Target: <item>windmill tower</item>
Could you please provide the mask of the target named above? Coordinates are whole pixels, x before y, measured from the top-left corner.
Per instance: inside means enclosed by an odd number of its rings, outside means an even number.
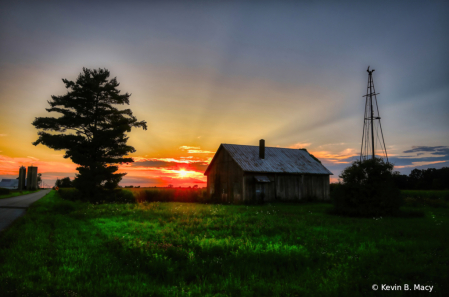
[[[362,97],[366,97],[363,132],[361,148],[360,161],[366,160],[370,158],[374,159],[376,157],[385,158],[388,163],[388,158],[383,135],[377,101],[375,90],[372,75],[375,70],[374,69],[370,71],[369,66],[367,70],[368,74],[368,79],[367,94]]]

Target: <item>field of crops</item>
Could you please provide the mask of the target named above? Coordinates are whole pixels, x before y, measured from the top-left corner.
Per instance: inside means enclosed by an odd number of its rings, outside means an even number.
[[[300,204],[226,205],[172,202],[168,203],[154,202],[149,203],[95,204],[63,200],[53,191],[39,201],[0,238],[0,290],[2,296],[360,296],[379,296],[372,288],[373,284],[419,285],[432,287],[432,296],[444,296],[449,290],[449,252],[448,248],[449,220],[448,209],[421,207],[425,217],[393,218],[350,218],[328,215],[329,204]],[[404,291],[390,292],[387,296],[402,296]]]

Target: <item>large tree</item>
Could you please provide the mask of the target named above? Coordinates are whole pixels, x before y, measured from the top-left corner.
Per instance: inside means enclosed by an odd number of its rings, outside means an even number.
[[[126,173],[115,173],[118,169],[117,164],[133,162],[132,158],[126,157],[129,153],[136,152],[134,148],[126,144],[128,139],[126,133],[131,131],[131,127],[142,127],[145,131],[147,127],[145,120],[138,122],[130,109],[117,109],[114,105],[129,105],[130,93],[121,94],[117,88],[119,84],[115,78],[109,80],[110,72],[106,69],[91,70],[84,67],[82,71],[75,82],[62,79],[68,91],[64,96],[51,96],[52,100],[48,101],[50,108],[45,109],[49,112],[55,112],[63,114],[59,117],[37,117],[32,124],[38,129],[43,130],[38,132],[39,138],[32,144],[36,145],[42,144],[56,150],[65,150],[64,158],[69,158],[75,163],[79,165],[77,174],[74,183],[75,187],[90,196],[94,195],[103,188],[110,189],[115,188]]]

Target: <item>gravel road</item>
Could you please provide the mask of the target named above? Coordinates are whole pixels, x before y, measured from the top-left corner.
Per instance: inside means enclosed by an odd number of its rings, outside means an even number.
[[[50,188],[45,190],[41,190],[37,192],[25,195],[9,198],[4,199],[0,199],[0,231],[5,229],[15,220],[21,216],[25,214],[27,208],[33,203],[43,197],[50,192]]]

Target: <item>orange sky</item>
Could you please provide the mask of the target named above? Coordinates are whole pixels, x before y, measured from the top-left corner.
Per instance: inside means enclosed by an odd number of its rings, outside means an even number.
[[[61,79],[75,80],[84,67],[93,69],[107,68],[120,84],[118,89],[131,94],[129,107],[139,121],[146,120],[149,130],[134,129],[130,132],[128,144],[136,148],[133,164],[121,166],[120,171],[127,173],[120,185],[163,186],[170,184],[177,186],[205,185],[204,169],[221,143],[248,145],[258,145],[260,139],[265,139],[267,147],[307,148],[334,174],[330,180],[336,181],[340,172],[359,155],[362,135],[368,65],[377,72],[373,73],[386,147],[396,170],[408,174],[412,169],[449,166],[449,140],[447,58],[448,5],[442,2],[411,3],[405,7],[392,4],[386,9],[384,4],[330,4],[285,2],[280,3],[213,2],[206,4],[193,1],[188,5],[152,1],[113,3],[106,6],[89,2],[59,3],[8,1],[0,9],[0,174],[0,178],[17,178],[20,165],[36,165],[47,185],[53,185],[57,178],[74,177],[76,165],[63,158],[64,152],[31,145],[37,138],[37,131],[31,124],[36,117],[57,116],[46,112],[51,95],[63,95],[66,91]],[[367,34],[366,9],[377,15],[370,22]]]
[[[207,81],[207,72],[188,77],[181,75],[182,69],[165,78],[183,87],[181,92],[159,78],[151,77],[153,87],[149,88],[144,82],[126,76],[129,70],[126,66],[122,71],[111,72],[111,76],[117,75],[117,79],[121,84],[119,90],[131,93],[130,107],[137,119],[147,121],[149,130],[135,129],[131,131],[128,143],[135,148],[134,163],[120,166],[120,172],[128,172],[119,185],[164,186],[171,184],[175,186],[206,186],[206,177],[202,174],[221,143],[258,145],[259,139],[266,139],[266,146],[294,148],[306,148],[319,159],[332,172],[331,181],[336,182],[342,169],[349,165],[359,154],[362,129],[361,113],[345,111],[340,107],[326,101],[333,97],[329,90],[262,80],[245,78],[247,84],[237,80],[221,84],[213,93],[218,99],[210,100],[210,92],[201,82],[201,76]],[[74,178],[76,165],[62,157],[65,152],[53,150],[41,145],[37,146],[31,145],[37,138],[37,131],[31,124],[35,117],[50,116],[45,110],[50,95],[62,95],[65,91],[61,78],[75,79],[81,70],[74,66],[67,69],[45,68],[43,72],[31,67],[16,67],[7,80],[6,87],[0,90],[0,178],[17,178],[19,166],[37,165],[46,185],[53,185],[57,178],[69,177]],[[404,149],[410,149],[414,143],[394,136],[396,132],[391,127],[391,119],[387,116],[385,120],[385,140],[390,157],[409,157],[413,154],[403,154]],[[397,163],[397,169],[410,170],[419,166],[447,164],[446,157],[434,161],[432,152],[423,152],[418,159],[410,159],[408,163]],[[351,90],[351,96],[361,105],[356,108],[362,111],[363,105],[360,94]],[[17,89],[17,81],[24,79],[27,87]],[[421,141],[434,136],[430,133],[420,137]],[[442,143],[438,138],[428,142],[435,145]],[[362,83],[355,89],[364,89]],[[360,70],[361,77],[366,75]],[[141,75],[133,74],[136,79]],[[275,102],[268,99],[277,98]]]

